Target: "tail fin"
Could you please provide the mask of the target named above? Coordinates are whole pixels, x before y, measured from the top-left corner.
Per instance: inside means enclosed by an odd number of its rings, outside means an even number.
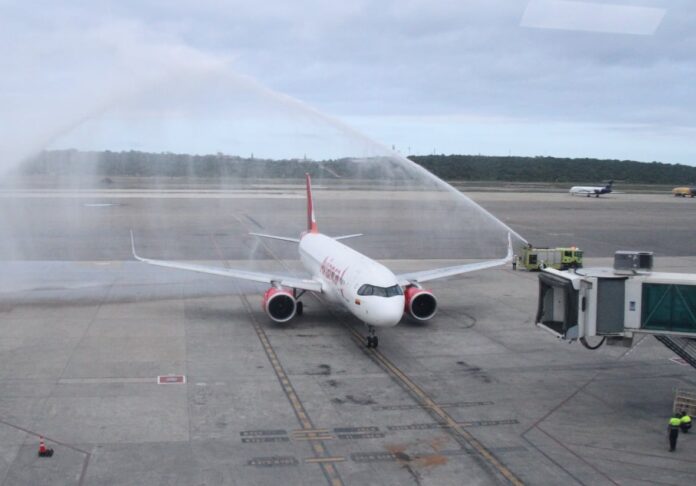
[[[318,227],[316,222],[314,210],[312,197],[311,180],[309,173],[306,173],[306,180],[307,202],[307,231],[311,233],[318,233]]]

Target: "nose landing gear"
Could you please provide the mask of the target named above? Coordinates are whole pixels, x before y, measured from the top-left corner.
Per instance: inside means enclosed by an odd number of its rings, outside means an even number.
[[[368,335],[366,338],[366,347],[369,348],[377,348],[379,343],[378,337],[376,334],[375,328],[369,325],[367,326],[368,330]]]

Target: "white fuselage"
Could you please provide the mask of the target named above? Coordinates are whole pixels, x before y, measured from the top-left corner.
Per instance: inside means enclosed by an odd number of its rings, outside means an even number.
[[[398,285],[397,278],[388,268],[332,238],[322,234],[309,232],[302,235],[299,245],[300,258],[305,268],[314,278],[322,283],[323,293],[332,302],[339,303],[358,318],[369,325],[377,327],[388,327],[396,325],[402,318],[405,306],[405,298],[399,287],[399,294],[390,296],[372,295],[359,295],[359,290],[366,285],[384,289],[395,289]]]
[[[586,195],[588,194],[593,195],[600,194],[604,194],[608,192],[605,187],[583,186],[573,186],[569,191],[571,195],[578,194]]]

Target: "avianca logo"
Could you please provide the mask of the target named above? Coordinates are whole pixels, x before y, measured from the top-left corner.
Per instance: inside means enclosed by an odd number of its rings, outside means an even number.
[[[321,274],[327,279],[332,282],[336,285],[344,285],[345,283],[343,278],[348,268],[341,270],[330,262],[327,256],[322,263],[320,270]]]

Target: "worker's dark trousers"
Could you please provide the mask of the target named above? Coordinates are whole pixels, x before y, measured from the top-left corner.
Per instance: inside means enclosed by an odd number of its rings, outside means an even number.
[[[679,433],[679,428],[670,428],[669,431],[669,435],[670,451],[674,451],[676,447],[678,435]]]

